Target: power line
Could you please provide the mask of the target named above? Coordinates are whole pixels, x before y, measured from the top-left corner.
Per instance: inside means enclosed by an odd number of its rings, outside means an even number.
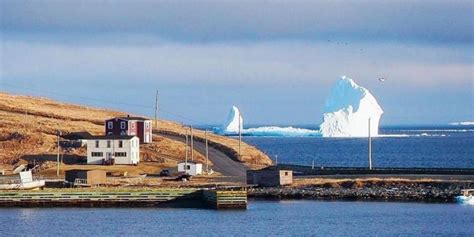
[[[206,124],[201,121],[196,120],[180,114],[163,109],[162,104],[159,108],[156,106],[146,106],[146,105],[130,103],[113,101],[95,97],[76,96],[78,95],[71,96],[71,94],[57,93],[59,92],[54,91],[38,89],[15,85],[8,83],[2,82],[1,85],[12,88],[21,89],[29,91],[38,92],[47,95],[54,95],[63,97],[80,99],[104,103],[109,104],[126,106],[131,107],[136,107],[146,109],[156,109],[156,113],[160,112],[166,114],[182,119],[189,122],[195,123],[199,123]]]

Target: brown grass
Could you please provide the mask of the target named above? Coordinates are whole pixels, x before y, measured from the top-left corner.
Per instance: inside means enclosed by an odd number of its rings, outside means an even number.
[[[23,159],[25,155],[53,155],[57,153],[56,139],[57,129],[61,130],[64,134],[73,132],[86,131],[98,135],[103,134],[104,130],[103,125],[104,120],[116,116],[125,116],[126,112],[121,112],[77,105],[58,102],[47,98],[15,95],[0,92],[0,169],[12,169],[15,165],[26,162]],[[154,136],[155,143],[141,146],[142,154],[142,160],[159,163],[162,167],[170,167],[175,166],[177,162],[183,160],[185,147],[183,143],[159,136]],[[242,148],[242,158],[249,166],[270,164],[271,160],[263,153],[254,147],[243,143]],[[210,142],[229,150],[237,155],[238,140],[209,133]],[[168,133],[182,134],[186,131],[184,127],[175,122],[158,120],[158,130]],[[85,149],[65,151],[66,155],[84,155]],[[198,152],[194,151],[196,161],[204,162],[204,156]],[[195,129],[194,133],[197,138],[203,139],[205,132]]]

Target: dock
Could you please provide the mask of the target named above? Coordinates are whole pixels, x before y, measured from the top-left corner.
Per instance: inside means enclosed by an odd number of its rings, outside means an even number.
[[[239,190],[230,190],[187,188],[174,188],[172,189],[158,189],[150,191],[96,191],[78,191],[70,190],[66,191],[32,192],[17,191],[5,192],[0,192],[0,207],[158,207],[162,206],[167,207],[196,207],[218,209],[247,209],[247,190],[243,188]]]
[[[247,190],[241,189],[243,190],[203,190],[203,197],[208,206],[215,209],[247,209]]]

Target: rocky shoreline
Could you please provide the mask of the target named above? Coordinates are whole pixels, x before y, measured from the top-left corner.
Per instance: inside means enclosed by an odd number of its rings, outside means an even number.
[[[346,181],[341,182],[282,187],[262,187],[252,188],[248,190],[248,197],[258,199],[298,199],[321,200],[357,200],[390,201],[410,201],[433,202],[455,202],[455,196],[460,194],[461,189],[474,188],[474,182],[469,181],[451,182],[411,182],[389,181],[371,181],[367,182],[353,181]]]

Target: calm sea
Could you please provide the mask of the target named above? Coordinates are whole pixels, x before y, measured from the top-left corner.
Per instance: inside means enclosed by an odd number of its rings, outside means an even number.
[[[389,127],[380,129],[381,137],[373,138],[372,143],[372,152],[373,166],[378,167],[427,167],[474,168],[474,126],[451,126],[449,127]],[[243,137],[245,141],[256,146],[265,152],[274,160],[278,159],[279,163],[311,165],[314,159],[316,166],[334,166],[367,167],[368,140],[364,138],[333,138],[311,137]]]
[[[474,206],[447,204],[381,202],[350,202],[300,201],[250,201],[248,211],[220,211],[200,209],[142,208],[0,208],[0,236],[168,236],[355,236],[474,236]],[[468,127],[460,129],[447,127],[413,128],[394,127],[381,129],[381,134],[387,135],[373,139],[374,166],[411,167],[467,167],[474,168],[474,127]],[[255,145],[280,162],[310,165],[313,160],[319,165],[328,166],[366,166],[367,148],[367,139],[304,137],[244,137],[245,141]]]
[[[0,236],[315,236],[470,236],[474,236],[474,207],[452,204],[403,203],[373,202],[338,202],[316,201],[251,201],[247,211],[220,211],[200,209],[138,208],[106,208],[102,209],[88,208],[26,208],[0,209]]]

